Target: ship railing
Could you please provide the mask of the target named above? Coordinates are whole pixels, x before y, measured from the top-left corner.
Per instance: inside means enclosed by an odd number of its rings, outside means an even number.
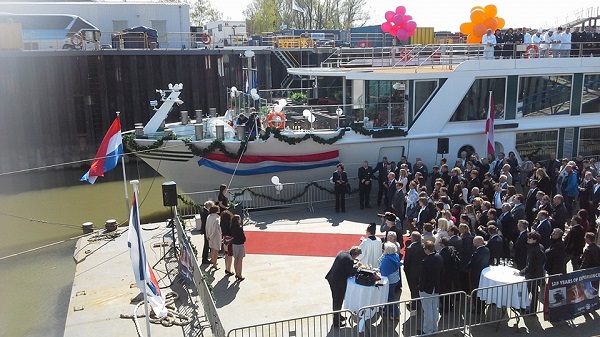
[[[201,302],[205,318],[210,324],[213,336],[218,337],[225,337],[226,335],[225,330],[220,319],[216,305],[216,300],[213,295],[210,287],[207,281],[205,274],[201,268],[196,257],[192,254],[191,258],[188,262],[192,264],[194,285]],[[184,225],[180,222],[178,217],[174,217],[174,221],[176,228],[177,241],[178,241],[181,248],[183,240],[183,235],[187,235],[187,233],[184,229]]]
[[[243,188],[231,188],[228,193],[228,198],[235,203],[234,213],[240,213],[244,218],[248,218],[248,212],[254,210],[278,207],[286,207],[298,205],[306,205],[310,212],[314,212],[316,206],[322,202],[335,200],[334,189],[333,183],[329,180],[319,180],[308,182],[297,182],[245,187]],[[219,191],[217,190],[208,191],[185,193],[180,194],[178,209],[181,215],[187,217],[199,214],[205,201],[211,200],[216,202]],[[348,177],[351,192],[346,195],[346,199],[358,198],[358,177]]]

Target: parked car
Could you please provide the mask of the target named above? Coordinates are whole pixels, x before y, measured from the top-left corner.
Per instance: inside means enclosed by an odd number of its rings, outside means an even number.
[[[144,49],[157,48],[159,47],[158,38],[158,33],[155,29],[143,26],[134,27],[125,29],[120,33],[116,33],[111,36],[112,47],[116,49],[120,48],[120,39],[124,40],[122,48],[133,48]]]

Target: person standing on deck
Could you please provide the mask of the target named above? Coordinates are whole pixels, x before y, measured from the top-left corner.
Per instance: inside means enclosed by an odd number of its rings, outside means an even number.
[[[484,45],[483,58],[489,60],[493,60],[494,58],[494,45],[495,47],[497,43],[496,38],[496,36],[492,34],[492,30],[488,29],[486,33],[482,38],[482,44]]]

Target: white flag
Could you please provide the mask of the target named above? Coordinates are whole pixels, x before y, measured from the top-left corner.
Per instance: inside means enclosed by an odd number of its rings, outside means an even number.
[[[295,1],[297,0],[292,0],[292,10],[299,11],[297,12],[305,13],[305,10],[299,6],[299,4]]]

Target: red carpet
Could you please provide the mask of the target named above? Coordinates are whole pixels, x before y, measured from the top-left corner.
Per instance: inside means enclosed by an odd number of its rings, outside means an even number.
[[[360,244],[360,239],[361,235],[351,234],[306,233],[292,232],[276,232],[246,231],[245,235],[247,239],[245,243],[246,253],[251,254],[306,256],[335,257],[340,250],[349,250],[352,246]],[[404,249],[400,252],[404,255]],[[405,241],[408,238],[404,237]]]

